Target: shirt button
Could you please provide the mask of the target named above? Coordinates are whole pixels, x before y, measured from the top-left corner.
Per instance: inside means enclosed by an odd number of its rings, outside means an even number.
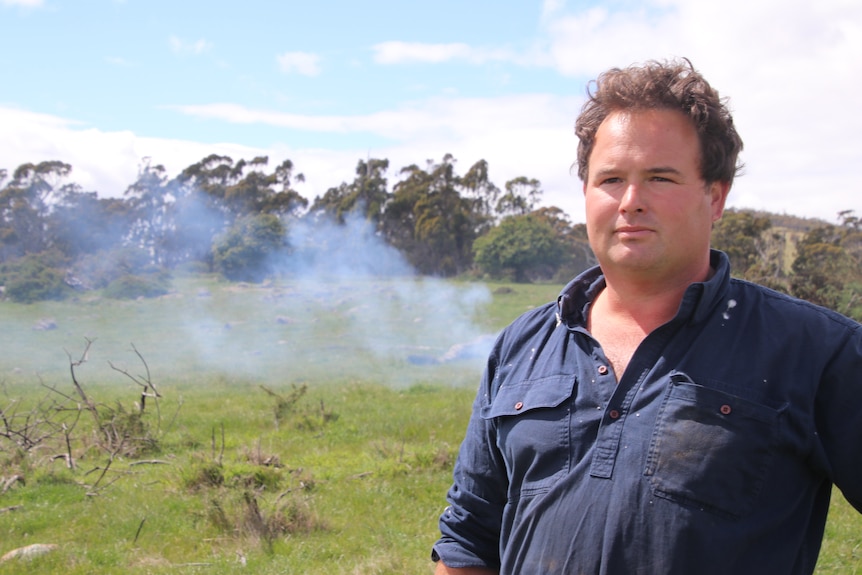
[[[606,375],[608,372],[609,371],[607,366],[603,365],[602,365],[598,367],[598,373],[601,375]]]
[[[524,403],[519,401],[514,405],[514,409],[516,410],[520,410],[522,409],[524,404],[522,404]]]
[[[615,420],[619,418],[621,416],[620,415],[619,411],[614,409],[609,412],[609,416],[610,418]]]
[[[725,415],[729,415],[732,411],[732,409],[730,405],[725,404],[720,407],[720,412]]]

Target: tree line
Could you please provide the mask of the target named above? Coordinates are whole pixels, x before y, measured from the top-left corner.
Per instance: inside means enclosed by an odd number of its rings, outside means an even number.
[[[145,161],[121,198],[104,198],[69,181],[73,166],[59,161],[22,164],[10,174],[0,168],[0,281],[6,298],[23,301],[62,297],[71,289],[103,289],[122,298],[165,293],[171,273],[181,267],[219,273],[229,280],[259,282],[266,278],[291,273],[290,261],[311,257],[289,232],[300,227],[345,226],[350,219],[359,219],[379,241],[397,251],[419,274],[443,277],[461,276],[519,281],[565,281],[596,262],[587,242],[585,224],[573,224],[562,209],[538,206],[543,192],[539,180],[521,175],[499,187],[490,180],[488,163],[481,159],[459,175],[453,155],[400,168],[391,183],[389,160],[372,158],[357,161],[353,181],[343,182],[310,201],[292,187],[305,179],[289,159],[271,169],[267,156],[247,160],[212,154],[171,177],[163,166]],[[730,253],[736,274],[846,312],[856,309],[862,259],[861,221],[850,212],[842,212],[836,225],[821,223],[795,235],[774,228],[769,214],[730,210],[714,229],[714,246]]]

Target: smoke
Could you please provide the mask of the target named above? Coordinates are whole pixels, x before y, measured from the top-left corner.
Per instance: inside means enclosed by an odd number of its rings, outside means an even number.
[[[378,236],[373,226],[356,211],[346,215],[344,225],[334,223],[327,217],[308,218],[299,220],[288,227],[287,242],[292,248],[292,253],[276,266],[288,275],[301,278],[340,278],[344,280],[374,277],[397,277],[414,276],[413,269],[400,252],[387,244]]]
[[[129,276],[163,278],[145,256],[160,257],[159,236],[148,233],[159,229],[160,211],[154,209],[152,219],[138,222],[129,237],[136,247],[119,247],[124,243],[114,231],[97,234],[102,246],[91,246],[98,223],[109,219],[100,211],[84,219],[86,207],[100,208],[98,202],[75,204],[75,221],[93,222],[92,226],[65,226],[70,235],[64,240],[79,247],[82,256],[66,276],[67,282],[78,286],[77,305],[36,304],[46,313],[39,325],[51,325],[50,329],[11,322],[6,331],[24,335],[8,338],[6,352],[17,373],[41,371],[47,366],[63,368],[86,340],[92,341],[90,370],[97,359],[112,361],[128,357],[131,342],[157,373],[219,373],[231,378],[262,379],[271,382],[373,381],[397,386],[426,381],[475,384],[490,345],[486,329],[478,328],[481,313],[490,300],[489,290],[480,284],[418,276],[404,257],[380,237],[372,224],[354,213],[342,225],[314,215],[288,221],[285,243],[292,248],[278,253],[278,260],[266,262],[274,274],[262,283],[231,282],[211,275],[200,275],[201,266],[182,266],[173,270],[168,293],[156,299],[111,300],[82,289],[86,286],[99,288]],[[168,258],[199,260],[211,250],[212,231],[224,225],[220,215],[202,202],[186,201],[175,210],[176,218]],[[70,237],[76,230],[87,242]],[[51,352],[50,359],[33,349]]]
[[[290,225],[288,243],[294,249],[275,265],[278,279],[259,284],[221,284],[218,289],[194,294],[182,320],[183,340],[194,345],[191,351],[204,368],[238,376],[273,379],[289,382],[325,380],[370,380],[391,385],[404,385],[435,378],[433,371],[445,366],[450,379],[475,383],[483,356],[490,350],[490,341],[474,320],[491,298],[488,289],[480,284],[457,282],[417,276],[402,255],[379,237],[371,224],[358,215],[350,215],[342,226],[325,219],[304,219]]]

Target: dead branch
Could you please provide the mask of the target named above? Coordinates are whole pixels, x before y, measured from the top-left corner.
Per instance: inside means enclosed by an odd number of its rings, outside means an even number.
[[[124,446],[125,438],[122,439],[110,455],[107,463],[103,469],[102,467],[102,472],[94,484],[90,487],[90,491],[86,494],[89,496],[96,495],[99,490],[99,486],[113,463],[117,455],[120,453]],[[117,476],[104,487],[106,488],[120,478]]]
[[[92,415],[98,428],[100,427],[99,422],[99,418],[96,406],[89,398],[78,381],[75,372],[75,368],[80,366],[88,360],[88,355],[90,347],[95,340],[91,340],[85,337],[86,345],[82,354],[79,360],[73,361],[70,354],[67,352],[70,364],[70,371],[73,384],[79,396],[88,410]]]
[[[215,462],[216,460],[218,465],[222,465],[223,457],[225,449],[225,436],[224,425],[225,424],[221,423],[221,447],[217,461],[216,459],[215,451],[216,447],[215,428],[212,429],[211,445],[212,453],[212,457]]]
[[[25,506],[21,505],[16,505],[7,507],[3,508],[0,508],[0,513],[10,512],[18,510],[23,508]]]
[[[146,520],[145,516],[141,521],[136,532],[133,542],[133,546],[137,541],[139,537],[143,527]]]
[[[71,455],[71,448],[68,442],[68,436],[77,424],[81,414],[80,406],[73,408],[76,400],[53,387],[49,387],[40,380],[40,384],[47,390],[44,396],[39,399],[35,405],[25,412],[19,399],[12,399],[7,405],[0,407],[0,439],[10,440],[19,450],[29,452],[63,434],[67,435],[67,450]],[[67,412],[73,412],[74,416],[70,419]]]
[[[164,460],[141,460],[135,461],[129,464],[130,467],[134,466],[147,464],[156,465],[162,464],[165,465],[169,465],[172,463]]]
[[[74,469],[75,465],[70,454],[64,453],[62,454],[58,454],[52,457],[51,460],[63,459],[66,463],[66,467],[69,469]]]
[[[65,422],[62,427],[64,433],[66,446],[67,450],[66,455],[67,467],[70,469],[74,469],[75,465],[72,453],[71,442],[71,431],[75,428],[74,424],[71,430],[65,425]],[[74,422],[77,423],[77,420]]]
[[[46,388],[50,392],[58,395],[69,402],[75,402],[74,398],[58,389],[54,386],[49,386],[43,382],[41,382],[42,387]]]
[[[143,356],[132,343],[131,348],[143,365],[145,373],[143,376],[135,376],[128,371],[115,366],[109,361],[109,366],[114,370],[124,375],[142,388],[139,406],[141,414],[145,411],[147,398],[153,398],[157,414],[157,434],[161,429],[161,420],[160,405],[158,401],[162,396],[161,395],[152,381],[150,371],[147,363]]]
[[[173,428],[179,415],[179,413],[183,405],[183,399],[181,396],[178,401],[176,410],[168,423],[165,429],[166,432]]]
[[[25,483],[23,476],[15,474],[17,475],[13,475],[4,481],[3,484],[2,490],[0,490],[0,494],[5,494],[15,483],[19,482],[23,484]]]

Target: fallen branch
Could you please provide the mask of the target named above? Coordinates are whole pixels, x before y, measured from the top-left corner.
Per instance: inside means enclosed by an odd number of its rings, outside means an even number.
[[[137,541],[139,537],[143,527],[146,520],[145,516],[141,521],[136,532],[133,542],[133,546]]]
[[[70,454],[65,453],[61,454],[54,455],[51,459],[53,462],[59,459],[63,459],[66,463],[66,467],[69,469],[74,469],[74,463],[72,459]]]
[[[24,477],[16,474],[10,477],[3,482],[3,487],[1,491],[0,489],[0,494],[5,494],[16,482],[25,483]]]
[[[129,463],[129,467],[144,464],[151,464],[155,465],[160,464],[169,465],[172,463],[164,460],[140,460]]]

